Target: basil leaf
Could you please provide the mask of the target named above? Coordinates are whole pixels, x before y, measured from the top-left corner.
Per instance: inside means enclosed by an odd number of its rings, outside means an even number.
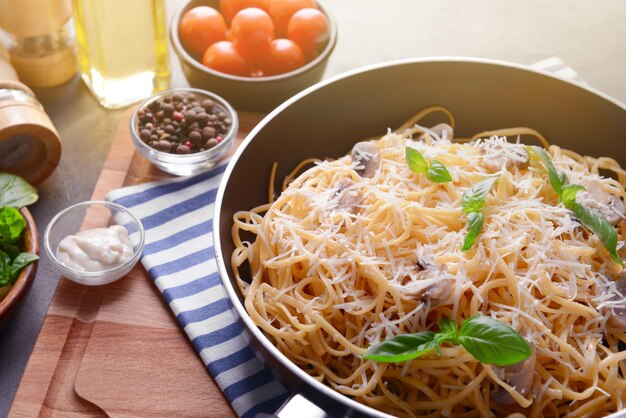
[[[12,283],[11,266],[11,259],[7,254],[0,250],[0,287],[7,285]]]
[[[525,147],[529,154],[533,154],[538,156],[543,163],[545,167],[548,172],[549,179],[552,186],[556,193],[561,196],[563,187],[569,183],[565,174],[566,173],[558,172],[553,163],[549,155],[544,149],[537,146],[531,146],[529,147]]]
[[[569,181],[565,173],[563,172],[559,172],[558,175],[558,176],[563,189],[565,187],[569,184]]]
[[[424,331],[413,334],[407,334],[399,335],[373,346],[369,347],[363,358],[369,360],[373,360],[379,362],[402,362],[414,359],[438,348],[438,344],[435,341],[435,333],[428,331]]]
[[[25,267],[40,258],[34,253],[20,253],[13,261],[10,269],[11,273],[11,281],[14,283],[18,276],[20,271]]]
[[[13,260],[20,254],[20,250],[18,246],[16,245],[10,244],[8,245],[0,245],[0,251],[2,251],[9,256],[10,259]]]
[[[440,329],[440,333],[443,333],[456,335],[458,332],[458,325],[452,320],[443,318],[438,321],[438,325]]]
[[[440,330],[438,334],[436,335],[435,340],[439,345],[449,341],[454,343],[458,345],[459,344],[457,336],[458,336],[458,325],[453,321],[449,319],[439,319],[438,323]]]
[[[569,184],[562,188],[562,193],[560,199],[563,203],[565,207],[571,210],[575,201],[576,196],[579,191],[586,190],[583,186],[573,184]]]
[[[36,202],[38,199],[37,189],[20,177],[12,174],[4,173],[0,173],[0,207],[3,206],[21,207],[29,205]]]
[[[420,152],[415,149],[410,147],[405,147],[405,155],[407,163],[409,167],[413,172],[420,173],[426,173],[428,169],[428,164],[423,156]]]
[[[426,174],[427,178],[431,181],[437,183],[444,183],[452,181],[452,178],[450,174],[444,164],[437,160],[432,160],[428,167]]]
[[[465,238],[463,246],[461,251],[466,251],[470,249],[473,245],[482,228],[484,221],[484,216],[483,212],[470,212],[467,216],[469,228]]]
[[[617,252],[617,234],[614,227],[610,224],[606,218],[594,210],[586,207],[575,202],[573,202],[571,208],[574,214],[581,224],[590,230],[596,235],[607,250],[613,259],[623,267],[624,265]]]
[[[531,348],[527,341],[523,338],[513,329],[507,325],[493,318],[481,315],[476,315],[464,321],[461,327],[460,333],[458,338],[461,345],[474,357],[482,363],[493,364],[499,366],[506,366],[518,363],[529,357],[532,353]]]
[[[581,224],[598,236],[598,237],[613,259],[623,267],[624,265],[617,252],[617,235],[615,230],[605,217],[594,210],[581,205],[575,202],[576,194],[585,188],[581,186],[569,184],[565,173],[558,173],[555,168],[547,152],[539,147],[525,147],[530,154],[534,153],[542,160],[548,171],[550,181],[554,189],[565,206],[572,211]]]
[[[26,221],[21,214],[16,208],[6,206],[1,208],[0,209],[0,245],[4,245],[8,246],[16,242],[20,237],[26,225]]]
[[[461,201],[462,208],[464,212],[468,213],[481,211],[484,205],[486,199],[489,194],[490,190],[498,177],[490,177],[472,185],[469,189],[464,192]]]

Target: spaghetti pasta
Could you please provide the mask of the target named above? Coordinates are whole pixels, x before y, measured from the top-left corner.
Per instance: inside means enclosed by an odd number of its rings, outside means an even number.
[[[399,129],[374,140],[382,161],[372,177],[359,176],[361,160],[351,154],[333,161],[319,161],[302,173],[303,163],[285,181],[282,193],[268,204],[234,215],[233,238],[236,247],[231,260],[250,317],[288,358],[314,377],[342,393],[383,412],[403,416],[564,416],[599,415],[626,408],[626,353],[617,346],[626,339],[619,315],[626,312],[626,294],[619,285],[626,277],[596,236],[581,226],[551,188],[543,165],[531,160],[522,144],[505,140],[529,134],[547,146],[554,165],[574,183],[586,186],[588,198],[601,213],[613,214],[622,257],[626,228],[623,205],[625,197],[626,173],[614,159],[585,157],[549,144],[540,134],[526,127],[482,133],[461,141],[416,124],[429,113],[440,111],[454,128],[451,113],[439,106],[422,111]],[[449,318],[459,322],[480,312],[510,325],[534,346],[533,367],[527,391],[504,379],[503,369],[479,362],[460,347],[442,346],[441,351],[403,363],[378,363],[361,358],[369,346],[396,335],[436,329],[438,319]],[[484,207],[485,223],[471,250],[460,250],[468,227],[459,200],[471,185],[495,174],[500,176]],[[436,159],[446,165],[453,181],[439,184],[409,170],[405,158],[405,146],[416,148],[427,160]],[[615,172],[615,179],[600,176],[601,169]],[[253,242],[243,240],[244,231],[256,236]],[[509,405],[498,403],[504,393]]]

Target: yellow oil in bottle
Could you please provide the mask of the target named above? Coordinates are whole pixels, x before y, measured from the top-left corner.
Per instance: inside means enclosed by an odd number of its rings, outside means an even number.
[[[73,0],[76,35],[78,50],[78,65],[83,79],[102,106],[109,108],[123,107],[149,96],[153,93],[168,88],[170,73],[168,60],[164,0]]]

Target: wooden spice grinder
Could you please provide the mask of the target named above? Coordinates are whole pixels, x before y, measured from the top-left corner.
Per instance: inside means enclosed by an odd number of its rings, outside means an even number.
[[[6,52],[0,46],[0,172],[7,172],[19,175],[32,184],[39,184],[49,176],[58,164],[61,153],[61,145],[58,134],[53,124],[34,94],[28,87],[18,81],[16,73],[8,63]]]
[[[73,77],[77,70],[76,54],[71,20],[72,12],[71,0],[0,0],[0,27],[8,44],[9,55],[11,64],[19,75],[20,81],[32,88],[42,88],[55,86],[66,82]]]

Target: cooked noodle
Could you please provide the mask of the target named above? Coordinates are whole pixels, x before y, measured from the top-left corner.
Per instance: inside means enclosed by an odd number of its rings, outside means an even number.
[[[580,226],[567,209],[560,205],[541,164],[521,161],[525,149],[515,142],[519,135],[532,135],[547,146],[545,138],[527,127],[483,133],[464,141],[450,140],[416,124],[433,110],[448,116],[453,127],[452,115],[443,108],[432,108],[421,112],[400,128],[375,141],[383,161],[373,178],[362,178],[355,170],[357,164],[349,155],[334,161],[320,161],[299,175],[307,160],[286,179],[281,195],[275,198],[272,188],[268,204],[234,215],[233,238],[236,248],[231,260],[250,317],[287,357],[316,379],[340,392],[374,408],[394,415],[474,417],[505,416],[518,412],[526,416],[596,416],[623,409],[626,401],[626,351],[618,351],[618,341],[626,342],[624,331],[607,325],[612,307],[624,306],[625,300],[612,281],[622,272],[595,235]],[[439,318],[450,318],[458,322],[480,312],[509,324],[533,345],[537,357],[531,389],[525,396],[503,381],[497,367],[479,363],[461,347],[443,346],[441,351],[402,364],[368,362],[361,357],[370,345],[399,334],[435,329]],[[566,173],[570,182],[597,189],[600,194],[625,199],[626,172],[613,159],[584,157],[552,145],[548,150],[556,168]],[[461,251],[468,223],[459,203],[462,195],[471,185],[496,173],[500,176],[485,205],[485,224],[472,249]],[[405,145],[414,147],[428,159],[444,162],[454,181],[438,185],[408,168],[405,158]],[[452,292],[441,301],[425,300],[422,293],[430,284],[449,279]],[[515,400],[512,406],[498,405],[491,395],[500,386]],[[440,266],[432,278],[418,275],[422,265]],[[625,240],[626,224],[623,218],[616,225],[619,243]],[[341,206],[341,194],[352,193],[355,198],[351,207]],[[600,177],[600,170],[611,170],[617,179]],[[242,240],[244,230],[255,235],[253,243]],[[250,272],[243,275],[246,262]]]

